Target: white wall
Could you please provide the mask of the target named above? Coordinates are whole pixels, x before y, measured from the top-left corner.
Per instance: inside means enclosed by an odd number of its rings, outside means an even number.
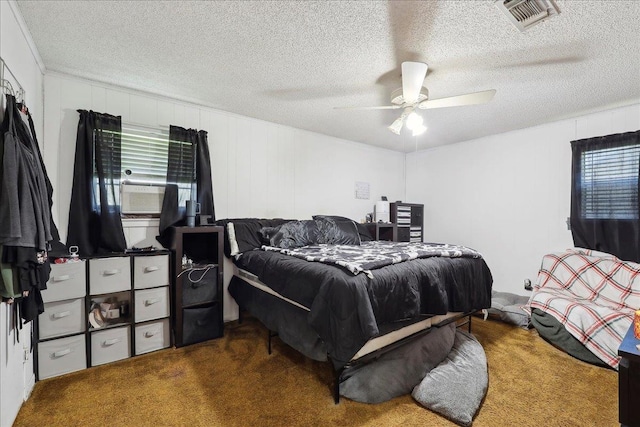
[[[631,106],[592,114],[576,118],[413,153],[407,155],[406,200],[425,204],[425,240],[464,244],[478,250],[483,254],[494,278],[494,290],[526,295],[522,282],[527,278],[535,282],[542,256],[548,252],[561,251],[573,246],[571,234],[565,222],[570,213],[571,159],[570,141],[579,139],[640,129],[640,103]]]
[[[569,212],[570,174],[569,140],[640,129],[640,105],[605,112],[417,153],[406,155],[406,197],[405,192],[405,158],[403,154],[273,124],[163,97],[52,73],[44,77],[37,52],[31,49],[31,41],[14,4],[0,0],[0,54],[26,90],[26,100],[34,117],[47,168],[54,187],[54,217],[64,240],[66,236],[71,187],[78,109],[88,109],[122,116],[125,122],[154,126],[180,125],[209,131],[215,204],[217,217],[278,217],[307,218],[317,213],[336,214],[362,219],[380,196],[425,204],[426,240],[462,243],[482,251],[494,275],[496,289],[522,294],[522,279],[535,277],[541,257],[546,252],[571,247],[571,237],[564,224]],[[18,332],[9,326],[9,312],[5,304],[0,304],[0,426],[10,426],[35,380],[31,355],[23,364],[23,346],[29,346],[30,324]],[[129,246],[153,244],[157,225],[146,221],[130,221],[126,231]],[[371,200],[355,200],[354,185],[356,181],[370,182]],[[236,313],[227,294],[225,320],[234,318]],[[16,333],[20,333],[20,344],[16,344]]]
[[[0,427],[11,426],[18,412],[23,401],[30,393],[35,381],[33,370],[33,360],[29,352],[31,324],[25,325],[22,330],[12,327],[10,320],[11,309],[4,303],[0,303]],[[37,135],[42,149],[43,112],[43,102],[42,95],[43,75],[38,63],[39,57],[30,50],[30,37],[23,34],[21,25],[22,19],[19,13],[14,15],[15,5],[3,0],[0,3],[0,55],[15,76],[26,92],[25,101],[33,117]],[[16,86],[14,79],[5,72],[5,78],[9,79],[14,87]],[[25,362],[23,348],[26,349],[28,357]]]
[[[404,193],[404,154],[347,141],[220,111],[167,98],[54,73],[47,73],[44,81],[45,101],[45,162],[54,187],[54,216],[63,240],[66,238],[78,117],[77,109],[87,109],[122,116],[122,121],[154,127],[176,125],[208,131],[216,218],[260,217],[265,218],[279,217],[304,219],[316,214],[334,214],[347,216],[357,220],[364,219],[380,196],[385,195],[391,200],[403,199]],[[148,222],[137,220],[124,225],[128,246],[159,246],[154,237],[157,233],[157,220],[150,228]],[[370,182],[370,200],[355,200],[355,181]],[[237,318],[236,306],[226,293],[225,320]]]

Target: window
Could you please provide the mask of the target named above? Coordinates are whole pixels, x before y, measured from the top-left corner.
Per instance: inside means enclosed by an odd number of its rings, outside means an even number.
[[[581,153],[580,162],[580,172],[578,186],[579,191],[580,217],[584,219],[604,219],[627,220],[638,219],[638,175],[640,163],[640,145],[635,144],[597,149],[587,149]]]
[[[110,167],[117,165],[118,170],[113,174],[120,179],[114,179],[113,185],[114,193],[107,193],[107,204],[112,205],[120,205],[122,214],[128,216],[150,215],[155,216],[159,215],[162,207],[165,186],[167,182],[167,167],[169,152],[169,130],[155,129],[122,123],[120,135],[120,150],[113,149],[117,145],[109,141],[117,139],[117,131],[104,131],[102,139],[108,141],[102,153],[103,157],[107,157]],[[178,183],[178,200],[182,202],[190,198],[191,194],[195,189],[195,184],[183,179]],[[193,161],[184,162],[180,160],[178,164],[181,169],[179,176],[195,176],[193,170]],[[94,191],[99,194],[98,174],[94,169]],[[179,146],[185,143],[186,152],[192,153],[190,144],[176,141],[170,141]]]
[[[575,246],[613,254],[621,259],[640,262],[640,241],[639,188],[638,181],[640,177],[640,131],[635,131],[571,141],[572,153],[571,211],[570,223],[572,236]]]
[[[169,141],[169,133],[161,130],[145,129],[123,123],[121,137],[121,167],[123,180],[127,180],[139,184],[154,184],[165,185],[167,173],[167,161]]]

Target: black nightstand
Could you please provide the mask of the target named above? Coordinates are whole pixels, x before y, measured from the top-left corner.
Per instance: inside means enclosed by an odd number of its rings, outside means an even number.
[[[386,223],[379,222],[375,223],[367,223],[366,225],[373,239],[377,240],[398,241],[397,234],[397,225],[393,223]]]
[[[223,317],[223,296],[222,292],[223,272],[223,243],[224,227],[218,226],[200,226],[196,227],[173,227],[172,252],[173,260],[172,279],[174,291],[172,301],[174,317],[173,325],[175,346],[179,347],[200,342],[211,339],[222,337],[224,328]],[[183,264],[183,256],[193,261],[193,265]]]
[[[618,350],[618,355],[622,358],[619,365],[619,422],[624,426],[640,426],[640,352],[636,347],[640,342],[634,335],[632,323]]]

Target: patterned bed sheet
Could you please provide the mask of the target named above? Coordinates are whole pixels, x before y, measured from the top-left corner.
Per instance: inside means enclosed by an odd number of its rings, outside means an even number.
[[[481,254],[473,249],[464,246],[438,243],[412,242],[371,241],[364,242],[360,245],[334,245],[322,244],[293,248],[283,248],[267,246],[262,246],[262,250],[282,253],[311,262],[319,262],[343,267],[355,275],[363,273],[372,278],[373,274],[372,270],[410,260],[434,257],[459,258],[482,258]]]

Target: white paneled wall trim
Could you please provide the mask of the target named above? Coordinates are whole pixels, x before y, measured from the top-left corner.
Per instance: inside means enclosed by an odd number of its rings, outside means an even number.
[[[525,295],[524,279],[535,281],[542,257],[545,253],[564,250],[573,246],[571,232],[567,229],[566,220],[570,213],[571,167],[571,141],[591,137],[640,130],[640,102],[632,105],[460,143],[408,154],[406,187],[407,199],[425,205],[424,220],[427,240],[462,244],[480,250],[492,271],[495,290]]]
[[[15,2],[2,0],[0,4],[0,55],[25,91],[25,101],[32,115],[37,135],[42,150],[43,147],[43,69],[42,62]],[[32,354],[30,348],[31,322],[20,328],[11,322],[11,308],[8,304],[0,303],[0,427],[11,427],[23,402],[30,394],[35,382]]]
[[[79,108],[122,116],[123,122],[157,128],[175,125],[207,131],[211,158],[216,218],[251,217],[268,217],[309,218],[315,214],[335,214],[363,220],[383,194],[396,201],[404,196],[404,179],[405,157],[403,153],[330,137],[217,110],[168,98],[57,73],[47,73],[44,80],[45,137],[44,158],[54,189],[54,218],[60,230],[61,238],[66,240],[73,171],[73,161]],[[159,246],[155,238],[158,232],[157,221],[124,220],[125,236],[129,247]],[[354,190],[356,180],[370,183],[370,200],[355,199]],[[230,300],[225,300],[225,319],[229,320],[237,316],[235,304]]]
[[[372,210],[374,202],[384,195],[391,199],[425,204],[425,240],[464,244],[481,250],[492,270],[496,289],[522,294],[523,278],[534,279],[543,253],[571,246],[571,237],[564,224],[569,212],[570,176],[570,140],[640,129],[640,104],[430,150],[408,154],[377,148],[221,111],[189,101],[106,84],[59,73],[46,72],[14,2],[0,1],[0,54],[20,78],[27,91],[27,102],[34,117],[47,169],[54,188],[54,217],[64,241],[66,237],[78,116],[77,109],[88,109],[122,116],[123,121],[153,127],[173,125],[208,130],[216,217],[275,217],[308,218],[314,214],[337,214],[360,219]],[[24,397],[30,393],[35,378],[30,354],[24,362],[22,344],[14,344],[15,330],[10,330],[6,305],[0,305],[0,427],[11,426]],[[156,245],[157,220],[125,220],[128,246]],[[357,181],[370,183],[370,200],[354,199],[354,186]],[[237,317],[236,308],[225,289],[225,321]],[[29,325],[22,329],[21,343],[28,343]]]
[[[19,10],[19,8],[15,0],[5,0],[11,11],[16,23],[20,30],[20,32],[24,41],[28,47],[31,55],[40,70],[43,75],[46,71],[44,63],[41,57],[31,36],[31,34]]]

